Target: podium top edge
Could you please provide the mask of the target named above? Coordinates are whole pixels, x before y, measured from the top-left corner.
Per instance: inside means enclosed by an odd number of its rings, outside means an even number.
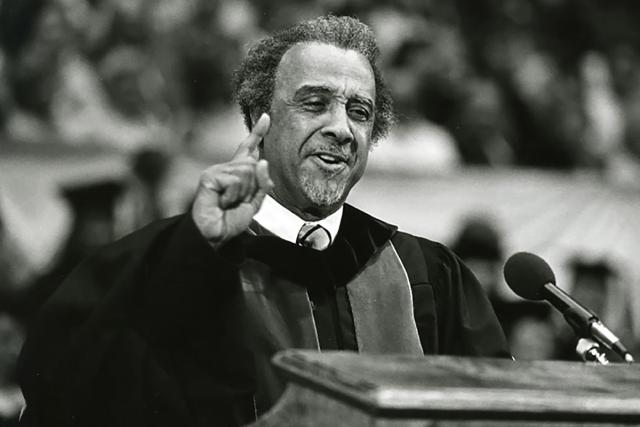
[[[550,418],[608,417],[640,419],[640,367],[635,365],[615,364],[604,366],[562,361],[513,361],[506,359],[498,359],[439,356],[364,355],[351,352],[319,352],[303,350],[287,350],[274,356],[274,363],[291,383],[348,401],[368,412],[392,414],[472,411],[478,413],[547,414]]]

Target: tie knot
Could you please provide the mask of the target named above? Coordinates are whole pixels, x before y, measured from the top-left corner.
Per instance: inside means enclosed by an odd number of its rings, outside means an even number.
[[[306,223],[300,228],[297,239],[297,244],[305,247],[309,247],[318,250],[325,250],[331,243],[331,237],[329,232],[325,228],[318,224]]]

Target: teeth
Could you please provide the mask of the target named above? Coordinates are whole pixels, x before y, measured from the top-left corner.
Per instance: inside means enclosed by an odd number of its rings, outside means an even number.
[[[322,159],[324,161],[330,163],[336,163],[340,161],[340,159],[336,157],[330,155],[324,154],[319,154],[318,157]]]

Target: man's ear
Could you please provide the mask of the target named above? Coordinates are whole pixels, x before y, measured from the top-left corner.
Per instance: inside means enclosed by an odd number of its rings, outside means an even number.
[[[262,114],[254,110],[250,112],[251,126],[251,128],[252,130],[259,119],[261,115]]]
[[[250,113],[251,123],[251,129],[253,129],[258,121],[262,115],[262,113],[254,110]],[[258,144],[259,154],[260,158],[263,158],[264,141],[264,137]]]

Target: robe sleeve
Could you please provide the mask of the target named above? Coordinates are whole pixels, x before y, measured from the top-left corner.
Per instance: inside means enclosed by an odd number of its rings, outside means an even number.
[[[153,224],[101,250],[77,267],[43,306],[30,330],[19,361],[19,378],[27,404],[22,423],[28,426],[158,426],[199,425],[219,421],[222,425],[232,424],[231,420],[214,418],[230,413],[224,378],[215,378],[215,370],[210,367],[221,357],[216,346],[225,344],[212,339],[222,323],[224,301],[235,289],[233,264],[212,249],[198,232],[190,214]],[[208,414],[194,413],[193,406],[207,408]],[[208,405],[194,404],[198,399],[208,399]],[[197,387],[199,379],[208,386]]]
[[[421,331],[421,337],[429,337],[433,344],[426,347],[434,349],[434,353],[463,356],[496,357],[511,357],[504,333],[485,292],[475,276],[459,257],[444,245],[426,239],[418,238],[422,259],[426,267],[426,283],[414,286],[430,297],[424,301],[430,307],[420,307],[420,297],[416,302],[416,312],[422,312],[419,317],[432,320],[425,322],[433,331]]]

